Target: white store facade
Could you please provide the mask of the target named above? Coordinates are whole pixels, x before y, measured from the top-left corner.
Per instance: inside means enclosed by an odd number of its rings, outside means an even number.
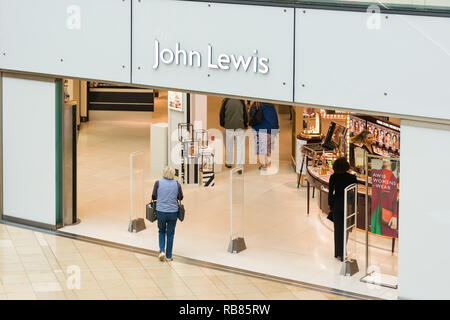
[[[445,168],[433,170],[433,159],[447,159],[450,134],[450,115],[447,106],[450,102],[449,78],[450,68],[450,19],[448,14],[412,14],[389,10],[375,13],[379,23],[375,28],[368,28],[368,20],[374,19],[374,13],[359,9],[337,10],[328,7],[274,6],[171,0],[104,0],[94,1],[43,0],[38,3],[25,0],[0,0],[0,101],[2,116],[2,219],[56,230],[64,226],[62,214],[64,193],[62,145],[62,77],[187,92],[200,95],[239,97],[288,105],[307,105],[374,115],[391,116],[401,119],[401,138],[402,159],[400,172],[401,188],[401,236],[398,259],[398,297],[407,299],[448,298],[450,255],[445,246],[450,240],[447,230],[450,223],[444,183],[450,175]]]

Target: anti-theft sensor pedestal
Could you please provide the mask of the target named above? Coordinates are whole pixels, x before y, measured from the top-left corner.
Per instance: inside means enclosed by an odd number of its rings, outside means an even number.
[[[341,275],[347,276],[347,275],[351,276],[355,274],[359,271],[359,268],[356,260],[355,259],[351,259],[343,262],[342,265],[340,272]]]
[[[231,239],[228,248],[228,252],[233,253],[238,253],[246,249],[246,246],[244,238],[240,237],[239,238]]]

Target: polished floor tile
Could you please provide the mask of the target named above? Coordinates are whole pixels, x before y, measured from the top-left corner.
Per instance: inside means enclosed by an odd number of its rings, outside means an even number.
[[[6,294],[7,299],[10,300],[36,300],[37,298],[35,293],[33,292],[21,292],[19,293],[10,293]]]
[[[81,300],[106,300],[107,298],[104,293],[101,289],[83,289],[81,290],[76,290],[75,293],[78,299]]]
[[[42,250],[18,250],[15,254],[0,252],[0,266],[8,266],[0,270],[0,299],[29,300],[101,300],[110,299],[114,300],[131,299],[154,300],[178,299],[198,300],[277,299],[340,299],[340,297],[270,281],[184,263],[176,261],[169,263],[160,261],[154,256],[133,253],[123,250],[114,249],[95,244],[87,244],[78,240],[63,238],[55,235],[43,234],[15,227],[1,225],[5,240],[11,240],[12,248],[7,244],[4,248],[16,249],[9,233],[29,239],[34,236]],[[59,267],[48,268],[50,259]],[[97,259],[90,253],[94,252],[101,253]],[[68,248],[68,253],[64,252],[63,247]]]
[[[232,293],[237,295],[240,294],[246,294],[251,293],[260,292],[260,291],[255,285],[251,284],[229,284],[228,287]]]
[[[133,292],[136,296],[138,299],[149,300],[164,300],[167,298],[166,297],[162,291],[157,287],[133,287]]]
[[[250,293],[243,293],[235,294],[237,300],[265,300],[268,298],[259,292],[252,292]]]
[[[37,292],[35,295],[38,300],[67,300],[67,297],[65,293],[63,292]]]

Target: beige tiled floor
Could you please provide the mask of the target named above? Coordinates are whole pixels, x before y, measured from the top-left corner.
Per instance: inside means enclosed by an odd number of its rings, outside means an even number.
[[[345,298],[303,288],[217,270],[200,267],[174,261],[169,263],[158,261],[155,257],[56,236],[0,224],[0,299],[39,299],[62,300],[71,299],[213,299],[217,300],[234,299],[345,299]]]

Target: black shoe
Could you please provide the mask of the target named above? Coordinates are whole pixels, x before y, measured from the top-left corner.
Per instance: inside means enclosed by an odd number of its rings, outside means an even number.
[[[226,167],[230,169],[233,167],[230,165],[225,164]]]
[[[242,170],[239,170],[238,173],[239,174],[241,175],[243,172]]]

